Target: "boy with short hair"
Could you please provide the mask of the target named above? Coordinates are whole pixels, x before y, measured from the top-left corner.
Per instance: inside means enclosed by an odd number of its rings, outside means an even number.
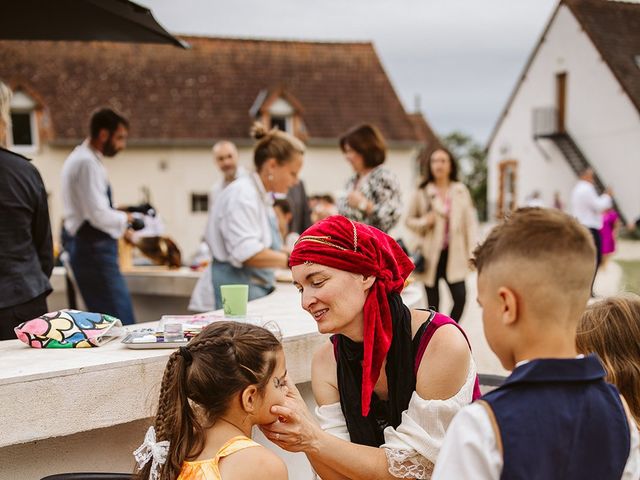
[[[575,341],[577,324],[589,297],[593,270],[594,245],[588,231],[574,219],[557,210],[534,208],[516,210],[508,220],[493,229],[484,243],[475,249],[473,262],[478,272],[478,301],[482,307],[484,332],[490,346],[506,369],[513,371],[502,386],[460,411],[451,424],[436,463],[433,479],[581,479],[640,479],[640,438],[624,402],[615,388],[604,381],[605,371],[596,356],[578,356]]]

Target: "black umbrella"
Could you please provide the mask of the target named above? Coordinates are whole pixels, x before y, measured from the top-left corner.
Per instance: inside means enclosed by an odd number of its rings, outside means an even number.
[[[164,28],[157,23],[150,10],[127,0],[4,0],[0,9],[0,39],[13,40],[83,40],[150,43],[166,43],[186,48],[187,44],[169,34]]]

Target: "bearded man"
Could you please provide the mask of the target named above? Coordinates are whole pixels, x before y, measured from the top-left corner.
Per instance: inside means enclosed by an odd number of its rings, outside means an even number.
[[[130,235],[129,226],[133,220],[132,215],[114,208],[111,188],[103,161],[103,157],[112,157],[126,147],[129,125],[127,119],[110,109],[104,108],[92,114],[90,122],[90,137],[74,149],[65,161],[62,171],[62,186],[64,213],[64,228],[71,237],[68,247],[72,270],[88,311],[112,315],[118,318],[125,324],[131,324],[135,321],[129,291],[118,265],[118,238]]]

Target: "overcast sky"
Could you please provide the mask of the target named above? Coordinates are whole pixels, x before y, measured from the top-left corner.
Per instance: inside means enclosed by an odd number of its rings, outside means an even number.
[[[481,142],[485,142],[527,58],[556,5],[557,0],[273,0],[236,0],[232,1],[206,0],[135,0],[153,10],[155,18],[172,33],[259,38],[372,41],[393,84],[407,111],[415,111],[415,98],[419,94],[421,109],[436,132],[443,135],[455,129],[469,133]]]

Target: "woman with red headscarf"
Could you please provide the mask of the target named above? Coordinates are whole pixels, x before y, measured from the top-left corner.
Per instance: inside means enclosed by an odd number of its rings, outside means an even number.
[[[293,388],[286,405],[273,407],[272,412],[280,416],[280,421],[262,429],[265,435],[285,450],[304,452],[320,477],[325,479],[429,478],[446,430],[455,413],[480,395],[475,366],[467,340],[461,328],[451,319],[434,311],[410,310],[403,304],[400,295],[413,264],[400,247],[390,236],[373,227],[354,222],[342,216],[332,216],[314,225],[304,232],[291,252],[290,263],[295,284],[301,292],[302,307],[312,315],[320,332],[332,334],[331,340],[315,353],[312,365],[312,388],[317,403],[316,418],[308,411],[299,393]]]

